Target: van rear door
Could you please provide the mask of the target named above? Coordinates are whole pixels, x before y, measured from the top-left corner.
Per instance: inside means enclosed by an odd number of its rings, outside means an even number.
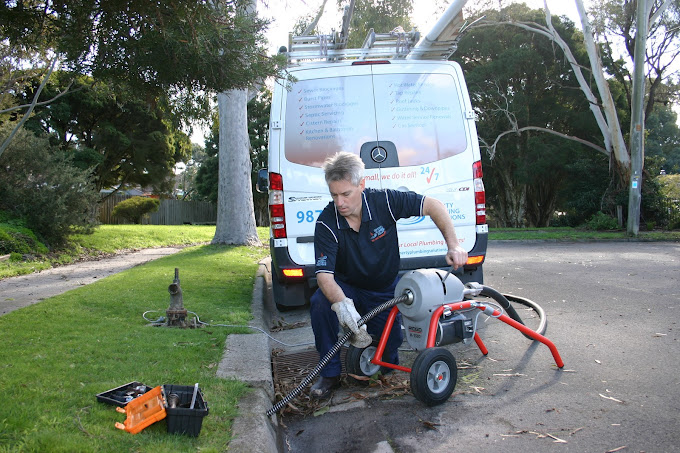
[[[379,166],[381,187],[402,190],[410,190],[439,199],[444,203],[456,227],[457,238],[468,252],[474,247],[476,238],[475,200],[473,182],[473,162],[480,159],[475,136],[471,136],[472,119],[465,116],[469,108],[462,77],[454,64],[446,62],[430,62],[404,63],[398,62],[392,65],[372,65],[377,137],[373,154],[387,154],[388,158]],[[419,217],[399,220],[400,249],[402,258],[419,257],[445,254],[447,248],[439,231],[429,218]],[[396,154],[396,158],[389,159],[391,154]]]
[[[348,62],[305,66],[289,69],[297,81],[287,88],[278,87],[274,99],[281,99],[281,112],[277,118],[272,107],[272,122],[283,120],[283,134],[273,133],[270,143],[270,159],[278,160],[278,165],[270,165],[270,171],[281,173],[287,239],[273,242],[275,247],[285,248],[292,264],[314,267],[313,237],[316,218],[331,199],[320,166],[326,158],[340,151],[358,153],[366,164],[366,186],[414,191],[437,198],[445,203],[454,222],[461,245],[469,251],[475,246],[475,207],[472,168],[474,160],[479,160],[479,150],[470,128],[475,126],[465,113],[470,109],[459,68],[452,62],[410,62],[394,61],[387,64],[367,64],[353,65]],[[398,224],[402,259],[445,255],[446,248],[441,235],[429,218],[401,219]]]

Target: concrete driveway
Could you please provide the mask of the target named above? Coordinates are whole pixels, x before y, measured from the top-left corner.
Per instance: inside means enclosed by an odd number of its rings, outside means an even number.
[[[655,242],[547,243],[490,242],[485,267],[485,284],[502,292],[528,298],[540,304],[548,315],[547,337],[555,343],[566,366],[558,371],[547,347],[527,340],[517,330],[490,318],[478,330],[490,353],[484,358],[475,345],[448,345],[459,365],[456,393],[443,405],[428,408],[411,395],[373,397],[364,389],[345,386],[331,399],[328,411],[318,416],[283,416],[283,451],[365,452],[382,451],[411,452],[567,451],[572,452],[680,452],[680,341],[680,329],[676,315],[680,309],[680,244]],[[279,333],[288,344],[310,341],[309,325]],[[305,309],[275,316],[285,322],[305,322]],[[531,312],[520,310],[520,315],[532,326]],[[277,350],[297,350],[276,344]]]

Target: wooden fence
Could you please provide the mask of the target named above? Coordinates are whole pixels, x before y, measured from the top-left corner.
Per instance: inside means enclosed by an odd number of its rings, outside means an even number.
[[[142,224],[163,225],[204,224],[215,224],[217,217],[217,208],[214,203],[206,202],[165,199],[160,200],[160,206],[158,211],[142,219]],[[126,224],[131,223],[123,219],[111,216],[113,209],[117,203],[132,197],[125,195],[113,195],[100,204],[98,220],[103,224]]]

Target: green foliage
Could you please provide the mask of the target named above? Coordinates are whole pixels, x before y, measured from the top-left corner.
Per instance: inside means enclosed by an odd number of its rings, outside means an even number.
[[[44,254],[48,252],[47,247],[39,241],[31,230],[25,227],[6,223],[0,223],[0,255],[11,254],[17,254],[20,256],[26,254],[33,254],[35,253]]]
[[[619,228],[618,223],[616,219],[600,211],[599,211],[589,219],[586,224],[587,228],[598,231],[609,230],[614,230]]]
[[[664,196],[670,199],[675,200],[680,200],[680,174],[676,174],[672,175],[664,175],[657,177],[661,185],[661,190]]]
[[[67,94],[44,106],[36,108],[36,113],[27,123],[27,128],[50,135],[52,143],[73,154],[73,165],[91,170],[98,190],[119,187],[124,184],[145,187],[154,187],[156,193],[167,193],[172,170],[176,162],[189,159],[190,151],[189,137],[179,130],[177,121],[167,110],[168,96],[160,95],[151,101],[146,96],[138,96],[124,85],[96,83],[89,77],[80,77],[73,82],[71,74],[60,72],[54,76],[41,95],[40,101],[49,100],[62,91]],[[33,95],[30,89],[21,99],[21,103],[29,103]]]
[[[662,168],[667,173],[680,173],[680,128],[677,123],[678,118],[677,113],[672,110],[671,105],[657,104],[654,108],[652,114],[645,118],[645,130],[646,134],[645,145],[645,168],[649,169],[653,174],[659,174]],[[650,158],[655,158],[656,165],[649,165]]]
[[[388,33],[395,28],[400,26],[406,31],[410,31],[413,27],[409,17],[413,10],[413,0],[356,0],[354,10],[350,24],[350,30],[348,44],[348,48],[360,48],[370,29],[373,28],[376,33]],[[346,2],[338,0],[338,6],[344,5]]]
[[[136,196],[120,202],[113,208],[113,216],[121,217],[136,224],[140,224],[143,217],[148,215],[153,212],[157,212],[161,202],[157,199],[145,197]]]
[[[0,157],[0,208],[23,220],[25,225],[29,225],[38,238],[50,247],[54,247],[63,243],[74,231],[87,230],[95,224],[94,214],[98,196],[87,172],[74,167],[70,157],[61,151],[50,146],[46,139],[38,137],[27,131],[21,130],[4,153]],[[0,135],[5,134],[9,128],[7,124],[0,126]]]
[[[558,192],[557,210],[565,213],[562,225],[575,227],[582,224],[597,212],[604,209],[603,202],[603,194],[608,193],[610,178],[607,156],[585,150],[578,150],[571,155],[570,161],[565,164],[565,170],[570,176],[560,184]],[[613,214],[616,208],[611,205],[607,205]]]
[[[82,74],[91,74],[96,80],[123,81],[136,89],[154,95],[161,93],[172,93],[175,107],[193,116],[205,116],[212,93],[247,87],[254,81],[276,74],[283,60],[266,56],[264,32],[267,23],[255,16],[242,14],[243,8],[249,4],[248,0],[220,2],[199,2],[184,0],[169,2],[151,2],[134,0],[123,4],[118,2],[51,2],[47,1],[5,2],[0,9],[0,35],[10,48],[21,47],[37,56],[56,52],[64,61],[63,68]]]
[[[582,145],[546,132],[530,130],[502,135],[495,149],[490,147],[501,134],[523,127],[538,127],[598,143],[599,132],[592,118],[587,101],[578,88],[577,80],[562,53],[549,39],[510,25],[494,25],[471,29],[462,39],[453,58],[460,63],[465,73],[472,102],[478,114],[479,120],[477,127],[481,143],[487,145],[483,158],[487,202],[502,226],[547,226],[554,212],[566,208],[558,206],[562,185],[580,175],[570,172],[569,163],[592,150],[584,151]],[[491,10],[481,12],[488,22],[513,21],[542,24],[546,23],[544,11],[530,9],[525,5],[513,4],[499,11]],[[553,24],[580,61],[587,66],[583,44],[573,23],[553,16]]]

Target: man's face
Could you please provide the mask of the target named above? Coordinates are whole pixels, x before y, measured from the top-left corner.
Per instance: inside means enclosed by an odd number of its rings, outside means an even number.
[[[328,184],[330,193],[339,213],[344,217],[360,215],[362,206],[362,193],[365,187],[365,182],[363,178],[358,186],[353,185],[349,180],[332,181]]]

